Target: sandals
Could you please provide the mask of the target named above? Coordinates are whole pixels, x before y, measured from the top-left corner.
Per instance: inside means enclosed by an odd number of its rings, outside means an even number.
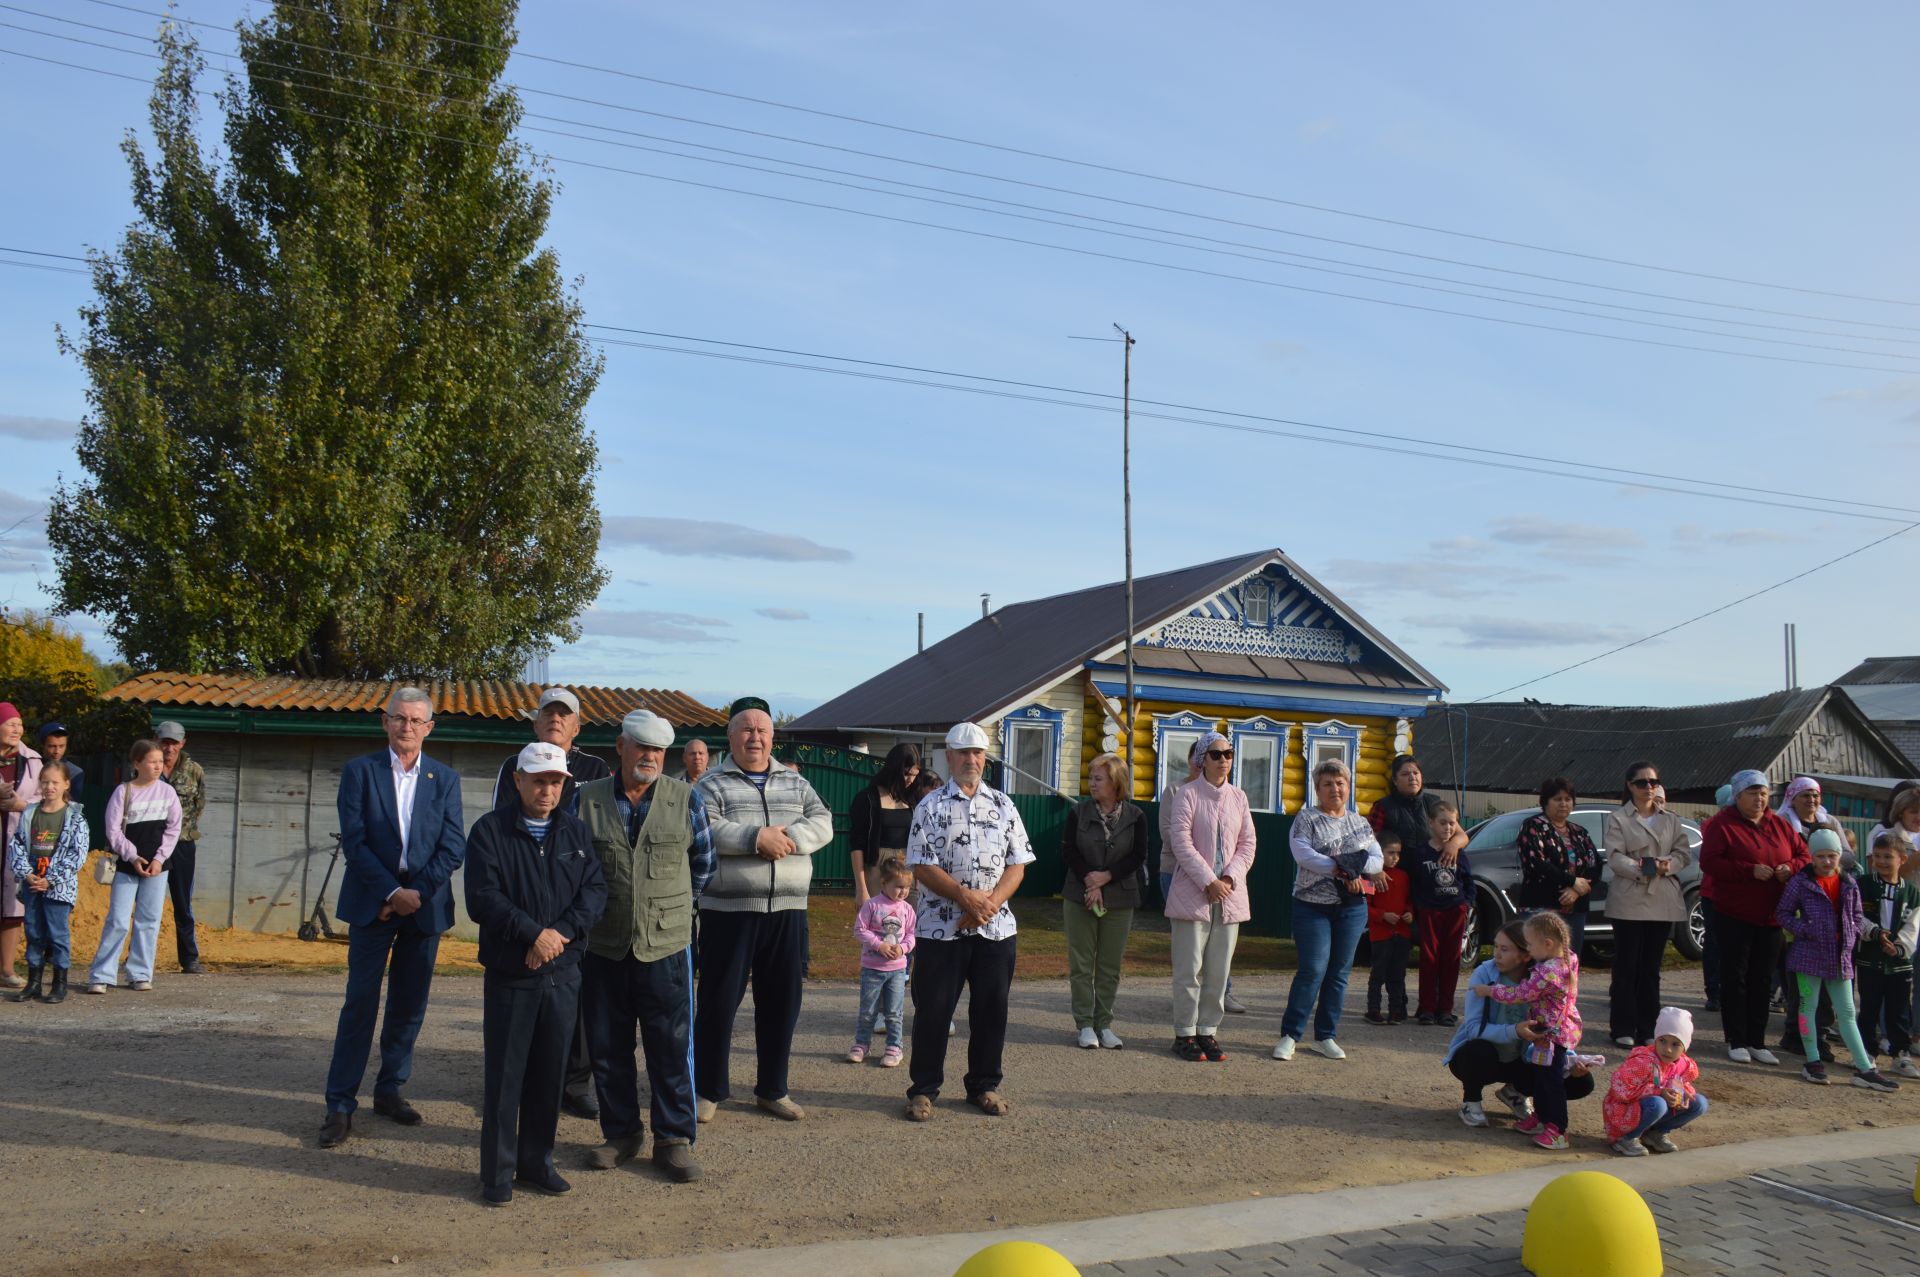
[[[1006,1115],[1010,1110],[1010,1105],[995,1090],[968,1096],[968,1103],[979,1109],[987,1115],[997,1117]]]
[[[925,1122],[932,1118],[934,1111],[932,1100],[926,1096],[914,1096],[909,1099],[906,1110],[906,1116],[908,1120],[916,1122]]]

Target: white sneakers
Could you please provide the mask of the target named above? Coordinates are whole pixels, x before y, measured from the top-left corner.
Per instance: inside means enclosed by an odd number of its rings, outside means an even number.
[[[1296,1042],[1291,1036],[1282,1036],[1271,1051],[1271,1058],[1283,1061],[1290,1060],[1294,1057]]]
[[[1333,1038],[1318,1039],[1309,1044],[1310,1048],[1329,1060],[1340,1060],[1346,1058],[1346,1054]]]
[[[1733,1047],[1728,1050],[1728,1057],[1731,1062],[1746,1064],[1753,1062],[1753,1054],[1745,1047]]]
[[[1110,1029],[1110,1028],[1100,1030],[1098,1034],[1100,1047],[1107,1049],[1122,1049],[1125,1043]]]
[[[1077,1046],[1083,1049],[1096,1049],[1099,1045],[1097,1033],[1091,1026],[1080,1028],[1078,1033]]]
[[[1503,1084],[1496,1093],[1496,1098],[1507,1107],[1517,1120],[1525,1120],[1533,1114],[1533,1104],[1531,1098],[1509,1084]]]
[[[1891,1066],[1891,1072],[1897,1076],[1907,1078],[1920,1079],[1920,1066],[1916,1066],[1915,1062],[1909,1054],[1901,1054],[1895,1058]]]
[[[1779,1058],[1769,1050],[1763,1047],[1759,1047],[1751,1049],[1751,1055],[1753,1062],[1770,1066],[1779,1064]]]
[[[1620,1035],[1613,1039],[1615,1045],[1628,1049],[1633,1048],[1636,1044],[1634,1038],[1629,1035]]]
[[[1489,1125],[1482,1103],[1477,1101],[1467,1101],[1462,1104],[1459,1111],[1459,1115],[1464,1125],[1474,1128],[1485,1127]]]

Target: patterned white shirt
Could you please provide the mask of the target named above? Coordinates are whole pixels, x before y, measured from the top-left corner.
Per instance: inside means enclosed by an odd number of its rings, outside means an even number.
[[[989,893],[998,885],[1007,866],[1028,864],[1035,860],[1024,825],[1010,797],[982,783],[970,800],[951,780],[944,787],[924,797],[915,808],[908,836],[907,864],[940,867],[961,887]],[[924,890],[915,931],[920,940],[943,940],[976,935],[987,940],[1003,940],[1015,936],[1018,927],[1011,907],[1005,903],[983,928],[961,929],[958,903]]]

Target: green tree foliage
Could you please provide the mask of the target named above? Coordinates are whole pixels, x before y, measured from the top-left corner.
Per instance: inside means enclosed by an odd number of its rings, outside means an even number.
[[[130,133],[125,144],[137,214],[117,253],[93,258],[94,299],[62,346],[80,359],[91,383],[78,453],[88,477],[60,490],[51,538],[59,571],[59,608],[97,613],[136,668],[240,668],[342,677],[511,677],[532,653],[579,636],[575,619],[603,586],[593,489],[598,457],[582,413],[602,368],[580,330],[581,306],[541,244],[554,188],[512,136],[522,108],[500,79],[512,40],[513,0],[299,0],[238,31],[246,70],[219,94],[226,160],[207,158],[197,137],[199,55],[169,28],[151,103],[152,159]]]
[[[143,706],[104,699],[102,693],[124,679],[115,675],[123,666],[104,664],[87,651],[80,636],[47,614],[31,611],[0,613],[0,700],[12,702],[24,717],[30,744],[41,724],[58,720],[70,728],[70,748],[77,754],[99,751],[119,752],[151,729],[151,719]]]

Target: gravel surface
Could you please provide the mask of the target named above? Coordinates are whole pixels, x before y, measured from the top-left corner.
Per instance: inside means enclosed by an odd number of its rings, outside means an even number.
[[[338,974],[167,975],[152,994],[76,995],[60,1007],[0,1004],[0,1060],[5,1060],[0,1172],[8,1188],[3,1224],[13,1273],[218,1273],[369,1270],[439,1272],[564,1266],[600,1260],[1065,1220],[1293,1192],[1503,1170],[1549,1158],[1503,1128],[1468,1130],[1456,1119],[1459,1091],[1439,1062],[1447,1030],[1366,1026],[1350,1002],[1342,1063],[1303,1052],[1290,1064],[1268,1060],[1287,980],[1267,974],[1235,980],[1253,1014],[1228,1018],[1225,1064],[1186,1064],[1168,1054],[1164,982],[1131,977],[1120,990],[1121,1052],[1075,1049],[1062,981],[1017,984],[1007,1063],[1012,1116],[993,1120],[957,1102],[967,1029],[951,1044],[948,1093],[925,1127],[901,1121],[907,1070],[845,1064],[856,990],[844,981],[810,984],[793,1063],[793,1093],[809,1117],[791,1125],[738,1105],[726,1106],[697,1145],[709,1177],[694,1186],[667,1185],[643,1159],[611,1173],[581,1167],[598,1127],[563,1117],[557,1159],[577,1187],[563,1200],[521,1194],[507,1211],[477,1205],[480,980],[444,973],[437,981],[409,1092],[427,1124],[406,1131],[361,1108],[350,1144],[324,1153],[312,1145],[323,1111],[320,1092],[343,980]],[[1796,1068],[1727,1065],[1714,1017],[1703,1016],[1696,1047],[1713,1113],[1684,1133],[1687,1146],[1914,1121],[1920,1082],[1887,1097],[1841,1085],[1817,1091],[1796,1080]],[[1574,1106],[1573,1159],[1605,1157],[1597,1099]],[[736,1092],[751,1095],[750,1019],[743,1014],[733,1062]],[[1669,1001],[1699,1007],[1697,973],[1668,972]],[[1587,1023],[1605,1025],[1601,999],[1586,998]]]

